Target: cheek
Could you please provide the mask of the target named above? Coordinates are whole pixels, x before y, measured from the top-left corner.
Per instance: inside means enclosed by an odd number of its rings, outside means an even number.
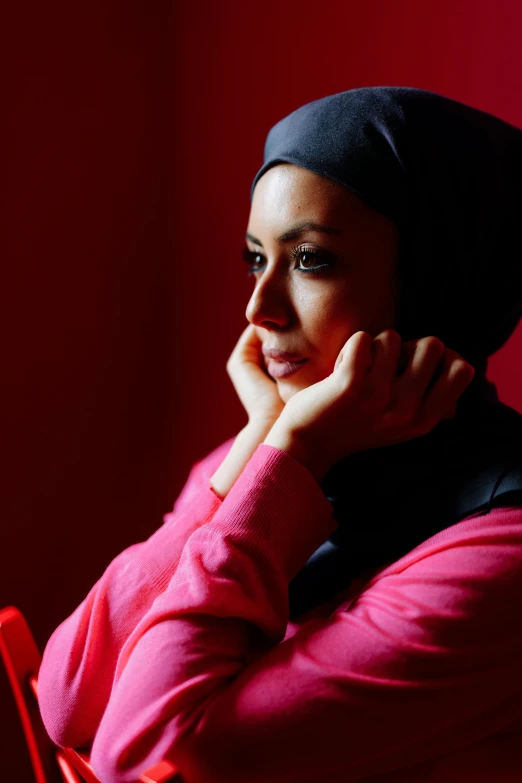
[[[367,319],[361,309],[355,289],[354,281],[338,280],[317,288],[312,296],[308,291],[299,298],[299,293],[295,291],[301,329],[304,339],[302,343],[310,348],[308,364],[297,374],[279,383],[280,396],[286,401],[285,396],[290,397],[300,389],[320,381],[332,373],[339,353],[351,335],[360,330],[368,330]]]
[[[307,335],[307,340],[314,348],[313,362],[310,367],[311,372],[313,367],[314,373],[325,377],[333,371],[339,353],[346,342],[353,333],[364,328],[359,315],[351,309],[350,305],[338,297],[324,303],[322,308],[316,315],[312,329]]]

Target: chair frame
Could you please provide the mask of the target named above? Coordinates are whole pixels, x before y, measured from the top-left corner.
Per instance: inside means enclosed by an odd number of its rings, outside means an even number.
[[[36,783],[101,783],[90,766],[89,754],[86,749],[63,748],[55,745],[47,733],[41,717],[38,702],[38,673],[41,662],[41,655],[27,622],[21,611],[16,606],[8,606],[0,610],[0,657],[2,658],[21,721],[32,765]],[[181,783],[181,778],[173,763],[163,760],[140,775],[139,783]]]

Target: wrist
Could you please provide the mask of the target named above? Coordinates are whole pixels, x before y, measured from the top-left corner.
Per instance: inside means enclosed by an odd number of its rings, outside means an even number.
[[[272,426],[267,420],[261,419],[251,419],[238,434],[228,454],[210,479],[210,487],[219,498],[224,499],[230,490],[247,463]]]
[[[275,416],[261,413],[256,414],[248,417],[247,427],[266,427],[268,431],[271,429],[279,418],[279,416]]]
[[[262,416],[250,417],[246,426],[245,425],[245,430],[255,435],[256,434],[261,436],[261,440],[268,434],[277,421],[277,418],[269,418]]]
[[[263,442],[265,445],[269,445],[284,451],[305,466],[313,476],[318,484],[326,474],[331,466],[319,449],[311,447],[306,441],[295,432],[287,428],[280,422],[276,422],[266,436]]]

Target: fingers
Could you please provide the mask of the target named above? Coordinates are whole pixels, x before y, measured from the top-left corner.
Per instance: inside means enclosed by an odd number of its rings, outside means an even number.
[[[229,374],[234,371],[237,365],[246,361],[259,364],[262,356],[261,347],[261,342],[255,330],[255,326],[249,323],[240,336],[227,362],[226,369]]]
[[[372,363],[372,338],[369,333],[362,331],[358,331],[353,334],[345,344],[338,355],[334,369],[334,373],[341,382],[345,390],[349,390],[351,395],[357,396],[364,387],[367,381],[367,372]]]
[[[405,342],[395,330],[389,329],[372,338],[368,332],[360,331],[353,334],[343,347],[337,358],[334,374],[341,384],[344,393],[364,398],[366,411],[386,410],[393,413],[394,422],[403,421],[404,426],[410,424],[413,430],[420,432],[430,431],[440,420],[453,418],[456,414],[456,402],[474,376],[474,369],[458,353],[446,347],[438,337],[431,336]]]
[[[406,370],[409,363],[416,349],[418,340],[410,340],[402,343],[401,350],[400,358],[398,364],[397,370],[397,374],[402,374]]]
[[[395,330],[386,329],[374,338],[367,332],[360,331],[351,336],[340,353],[336,362],[335,369],[342,363],[343,374],[346,384],[354,395],[364,394],[366,410],[380,410],[386,408],[392,398],[403,344],[400,335]]]
[[[431,430],[442,418],[451,418],[456,412],[456,402],[472,380],[475,373],[474,368],[457,353],[450,349],[446,349],[445,355],[442,361],[439,377],[427,394],[421,405],[419,413],[424,426]]]
[[[257,399],[259,395],[266,388],[266,384],[275,385],[275,381],[271,379],[265,371],[262,359],[261,343],[252,324],[249,324],[240,336],[226,364],[226,371],[237,393],[240,400],[248,412],[252,400]]]
[[[248,324],[239,339],[236,347],[241,350],[246,348],[249,349],[261,350],[261,341],[257,333],[253,324]]]
[[[413,415],[419,408],[435,373],[440,371],[440,365],[446,353],[445,345],[441,340],[433,336],[418,339],[413,346],[406,348],[402,356],[410,352],[411,356],[408,366],[396,380],[396,410],[403,413],[405,417]]]
[[[377,409],[383,409],[388,405],[391,399],[397,373],[397,369],[401,354],[402,342],[400,335],[395,330],[387,329],[375,337],[372,342],[372,350],[373,362],[367,379],[368,397],[371,401],[371,405]]]

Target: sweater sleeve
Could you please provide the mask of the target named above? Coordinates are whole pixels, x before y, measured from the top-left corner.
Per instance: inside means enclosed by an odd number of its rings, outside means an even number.
[[[192,532],[212,518],[222,501],[210,488],[209,480],[233,444],[233,438],[219,446],[204,459],[194,464],[172,511],[163,517],[163,525],[145,541],[134,544],[122,551],[111,563],[76,610],[56,628],[45,647],[38,675],[39,708],[46,730],[53,741],[63,747],[81,747],[92,741],[110,695],[117,659],[130,633],[150,608],[154,600],[167,586],[177,566],[182,550]]]
[[[91,748],[91,765],[103,783],[128,783],[163,758],[175,763],[185,783],[311,783],[320,780],[343,783],[424,761],[467,745],[500,729],[521,715],[522,661],[522,508],[498,509],[486,516],[472,517],[438,534],[374,577],[349,608],[305,623],[291,638],[283,639],[288,617],[288,584],[319,545],[336,529],[331,506],[307,469],[283,451],[261,443],[211,521],[195,530],[187,541],[175,573],[125,642],[117,663],[111,696]]]

